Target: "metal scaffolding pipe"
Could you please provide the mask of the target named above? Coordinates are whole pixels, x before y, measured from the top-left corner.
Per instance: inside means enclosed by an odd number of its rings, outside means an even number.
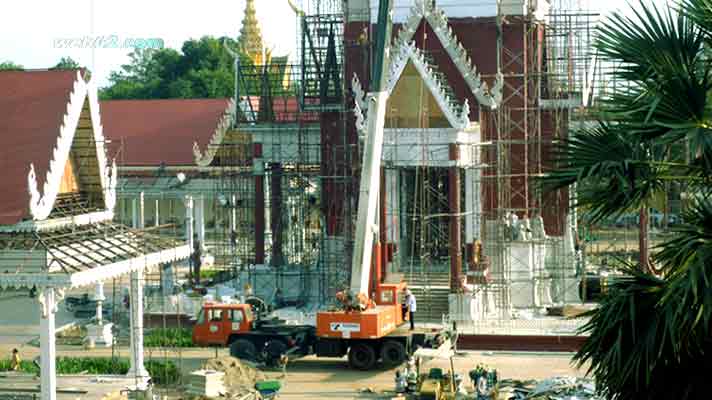
[[[460,170],[456,162],[449,169],[449,189],[448,202],[450,207],[449,230],[449,237],[450,249],[449,253],[450,259],[450,289],[452,293],[458,292],[461,286],[462,264],[461,235],[461,224],[459,215],[461,207],[460,182]],[[449,147],[450,160],[457,161],[459,158],[459,149],[457,144],[450,144]]]
[[[262,143],[254,143],[254,160],[255,190],[254,224],[255,232],[255,264],[264,264],[265,260],[265,202],[264,179],[264,169],[257,166],[261,163],[262,151]]]

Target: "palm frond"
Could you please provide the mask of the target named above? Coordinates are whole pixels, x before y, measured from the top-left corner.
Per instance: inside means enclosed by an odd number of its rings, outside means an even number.
[[[681,11],[701,29],[705,32],[707,36],[712,35],[712,0],[681,0]]]
[[[604,296],[598,308],[586,313],[590,319],[581,332],[590,336],[574,358],[580,367],[590,363],[589,373],[593,375],[603,395],[608,399],[625,400],[636,400],[642,398],[657,400],[707,398],[705,365],[709,366],[710,362],[700,358],[701,351],[712,351],[709,341],[693,351],[681,351],[679,329],[670,323],[669,318],[678,308],[664,301],[668,292],[668,284],[666,280],[640,272],[631,266],[624,268],[625,276],[611,283],[608,294]]]
[[[709,93],[712,88],[712,65],[705,47],[706,32],[684,14],[674,15],[671,8],[662,13],[654,4],[642,2],[639,10],[634,10],[634,17],[629,17],[616,12],[600,27],[595,47],[603,57],[621,63],[621,67],[614,72],[612,78],[622,83],[615,91],[601,101],[601,113],[609,120],[626,122],[630,133],[642,135],[644,141],[660,137],[669,143],[681,140],[689,140],[696,153],[709,153],[711,137],[708,121],[712,118]],[[687,0],[689,9],[694,3],[703,8],[712,0]],[[712,161],[703,156],[704,166],[712,172]]]
[[[662,153],[658,148],[639,141],[627,134],[625,125],[598,122],[594,127],[582,129],[570,138],[558,144],[552,151],[557,167],[541,179],[541,184],[544,191],[557,190],[577,183],[576,205],[587,209],[587,215],[593,223],[638,207],[656,194],[664,190],[665,176],[670,173],[670,169],[665,163],[655,163],[655,159],[661,159]]]
[[[656,248],[660,250],[655,256],[655,260],[663,265],[668,271],[675,270],[688,264],[692,258],[699,256],[702,251],[712,250],[712,201],[708,198],[704,198],[696,201],[686,210],[681,214],[683,222],[680,226],[673,228],[674,238],[659,244]],[[712,258],[710,262],[712,266]]]

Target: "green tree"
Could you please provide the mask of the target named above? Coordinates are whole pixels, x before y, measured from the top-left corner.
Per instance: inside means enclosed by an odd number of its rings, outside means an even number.
[[[0,71],[5,70],[24,70],[24,66],[14,63],[10,61],[2,61],[4,62],[0,62]]]
[[[189,40],[184,43],[180,52],[173,49],[138,49],[130,54],[130,62],[122,66],[120,70],[112,72],[109,77],[110,85],[102,90],[101,94],[103,99],[193,98],[211,98],[232,97],[234,90],[233,58],[224,45],[236,48],[235,41],[229,38],[215,38],[206,36],[198,40]]]
[[[72,70],[81,68],[81,67],[78,62],[77,62],[70,57],[62,57],[58,63],[53,67],[50,69],[59,70]]]
[[[606,62],[621,63],[613,77],[623,84],[601,102],[596,125],[577,132],[557,149],[558,167],[542,180],[545,188],[556,189],[578,184],[577,204],[593,222],[628,211],[645,209],[672,182],[680,185],[682,193],[692,201],[682,215],[684,222],[668,241],[656,247],[652,259],[658,274],[647,269],[647,260],[640,260],[637,264],[620,266],[627,275],[613,283],[597,309],[588,313],[590,320],[582,330],[590,336],[574,359],[582,365],[588,362],[599,387],[608,399],[624,400],[643,399],[709,399],[708,372],[712,366],[712,338],[710,334],[712,318],[712,139],[712,67],[706,50],[712,43],[712,2],[708,0],[683,0],[680,10],[661,10],[646,2],[630,18],[615,12],[598,30],[596,49]]]

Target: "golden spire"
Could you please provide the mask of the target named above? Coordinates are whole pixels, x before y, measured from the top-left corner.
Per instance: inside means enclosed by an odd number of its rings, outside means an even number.
[[[238,39],[238,44],[241,50],[249,56],[255,64],[259,64],[264,60],[262,60],[264,48],[258,18],[257,20],[254,3],[254,0],[247,0],[239,38]]]

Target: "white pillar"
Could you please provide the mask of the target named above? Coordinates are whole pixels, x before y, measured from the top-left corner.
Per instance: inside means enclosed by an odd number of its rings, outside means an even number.
[[[98,282],[96,286],[95,294],[94,296],[94,300],[97,301],[97,307],[96,312],[97,324],[101,325],[103,321],[103,315],[102,304],[105,299],[103,282]]]
[[[194,202],[192,196],[185,196],[184,201],[186,212],[186,218],[185,222],[186,232],[186,239],[188,245],[192,253],[194,247],[193,240],[194,235],[193,230],[193,214]]]
[[[136,197],[132,197],[131,199],[132,215],[132,227],[134,228],[138,228],[139,224],[139,199]]]
[[[144,193],[140,192],[138,196],[132,199],[132,224],[133,228],[140,229],[145,228],[145,212]]]
[[[160,206],[160,199],[156,199],[155,202],[155,226],[157,227],[160,225],[159,220],[160,211],[159,213]]]
[[[480,222],[482,206],[480,192],[480,182],[481,170],[477,169],[465,169],[465,241],[469,244],[473,243],[475,239],[479,238],[480,234]]]
[[[196,220],[195,222],[196,226],[195,228],[198,239],[201,246],[201,250],[204,250],[206,248],[205,241],[205,204],[204,197],[201,195],[196,199],[195,204],[195,216]]]
[[[236,231],[237,208],[237,204],[236,202],[237,198],[236,195],[232,195],[231,202],[231,218],[232,216],[230,223],[231,229],[232,231]]]
[[[38,295],[38,299],[40,303],[40,346],[41,354],[40,358],[41,368],[41,400],[56,400],[57,396],[56,391],[57,387],[56,378],[56,364],[55,360],[56,356],[55,331],[55,314],[57,311],[57,303],[61,297],[61,292],[58,293],[54,288],[46,288],[41,290]]]
[[[144,388],[150,376],[144,366],[143,341],[143,271],[131,272],[130,279],[130,368],[127,376],[136,380],[136,385]]]

